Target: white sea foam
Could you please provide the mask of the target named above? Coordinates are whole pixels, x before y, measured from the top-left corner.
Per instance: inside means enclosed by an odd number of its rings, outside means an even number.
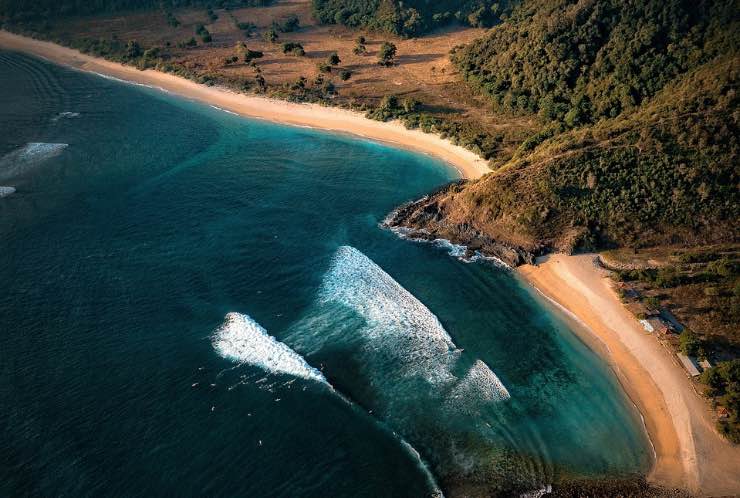
[[[403,368],[407,367],[424,374],[431,381],[449,380],[451,374],[445,366],[459,354],[452,340],[435,315],[410,293],[364,254],[356,249],[348,246],[343,246],[338,249],[329,272],[325,276],[319,294],[320,300],[326,303],[340,303],[365,319],[366,325],[359,331],[364,336],[368,347],[376,351],[382,349],[386,356]]]
[[[238,116],[238,114],[237,113],[227,109],[225,109],[215,105],[210,105],[211,108],[227,113],[233,115]]]
[[[552,492],[552,485],[547,485],[540,488],[526,493],[520,494],[520,498],[540,498]]]
[[[512,267],[498,257],[486,255],[477,250],[470,254],[467,246],[460,244],[455,244],[448,240],[439,238],[430,240],[431,239],[421,236],[430,233],[425,229],[416,229],[394,226],[389,229],[402,239],[423,243],[430,243],[442,249],[447,251],[449,255],[456,258],[465,263],[470,263],[484,261],[503,269],[510,269]],[[394,212],[387,216],[381,226],[387,226],[387,222],[395,216]]]
[[[362,335],[368,359],[380,357],[384,364],[398,370],[404,376],[423,377],[440,391],[450,388],[460,396],[468,396],[471,400],[484,401],[498,401],[510,398],[504,385],[485,363],[478,360],[461,381],[453,373],[455,364],[462,354],[438,319],[428,308],[370,259],[357,249],[342,245],[338,250],[324,279],[319,294],[320,301],[327,304],[340,304],[362,317],[366,323],[352,332]]]
[[[11,195],[16,192],[16,189],[12,187],[0,186],[0,198],[5,197]]]
[[[16,177],[23,174],[40,163],[53,157],[61,153],[68,145],[63,143],[34,143],[27,144],[21,148],[13,151],[0,158],[0,180],[4,180]]]
[[[232,312],[227,314],[221,327],[214,332],[212,339],[213,346],[220,355],[238,362],[254,365],[273,373],[280,373],[329,384],[321,372],[308,364],[305,359],[289,347],[268,334],[266,330],[250,317],[246,315]]]
[[[167,89],[157,86],[119,78],[109,75],[92,71],[92,73],[98,76],[108,80],[115,81],[121,83],[153,89],[161,91],[165,93],[170,93]]]
[[[466,399],[477,398],[477,401],[483,400],[488,401],[502,401],[510,398],[509,392],[500,380],[490,368],[482,360],[476,360],[468,372],[460,382],[453,397],[461,399]]]
[[[467,252],[467,247],[463,245],[455,244],[446,239],[436,239],[431,242],[435,245],[447,251],[449,255],[453,257],[464,258]]]

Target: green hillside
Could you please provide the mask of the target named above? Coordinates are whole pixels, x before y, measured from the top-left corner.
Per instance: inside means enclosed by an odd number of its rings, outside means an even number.
[[[543,129],[523,143],[515,157],[494,173],[478,181],[452,186],[405,211],[396,222],[458,238],[493,240],[535,252],[550,248],[570,250],[576,247],[643,246],[671,243],[699,244],[737,238],[739,166],[738,155],[737,57],[738,25],[732,2],[578,2],[531,0],[515,11],[511,19],[491,30],[485,38],[455,52],[453,57],[470,84],[489,98],[492,107],[500,112],[539,113]]]

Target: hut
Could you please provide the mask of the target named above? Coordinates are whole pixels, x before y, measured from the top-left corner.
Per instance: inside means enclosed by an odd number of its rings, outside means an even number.
[[[695,359],[687,356],[681,353],[677,353],[677,356],[681,362],[684,367],[691,377],[696,377],[700,375],[700,371]]]

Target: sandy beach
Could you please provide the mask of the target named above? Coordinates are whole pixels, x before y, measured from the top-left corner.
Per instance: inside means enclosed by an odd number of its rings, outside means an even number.
[[[655,450],[656,460],[647,479],[663,486],[687,489],[702,496],[737,496],[740,492],[740,448],[732,445],[716,432],[708,404],[697,394],[683,369],[677,363],[670,352],[640,326],[639,322],[623,306],[604,271],[593,265],[594,254],[567,256],[558,254],[542,258],[538,265],[520,267],[520,274],[539,291],[581,325],[574,327],[586,343],[603,356],[615,372],[627,394],[635,403],[644,419],[647,431]]]
[[[397,122],[381,122],[368,119],[359,113],[343,109],[312,104],[302,104],[237,93],[227,89],[207,86],[176,76],[154,70],[141,71],[135,68],[89,56],[74,50],[51,43],[24,37],[0,30],[0,48],[34,55],[65,66],[141,84],[149,85],[248,117],[263,119],[290,125],[295,125],[345,133],[387,143],[434,156],[452,165],[463,178],[477,178],[491,171],[484,160],[470,151],[432,134],[428,134],[418,130],[409,130]]]

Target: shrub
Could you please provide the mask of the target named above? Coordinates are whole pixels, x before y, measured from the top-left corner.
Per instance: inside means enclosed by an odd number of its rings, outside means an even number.
[[[282,50],[284,54],[291,54],[300,56],[306,55],[302,45],[297,42],[286,42],[282,44]]]
[[[350,79],[352,75],[351,71],[347,70],[342,70],[339,74],[340,78],[342,81],[346,81]]]
[[[686,327],[679,337],[679,341],[681,350],[685,355],[696,356],[698,355],[701,347],[701,342],[698,336]]]
[[[266,42],[271,43],[275,43],[278,39],[279,37],[276,30],[272,27],[263,33],[263,38]]]
[[[378,64],[385,66],[389,66],[393,65],[397,50],[396,46],[392,43],[386,41],[381,45],[378,57]]]

